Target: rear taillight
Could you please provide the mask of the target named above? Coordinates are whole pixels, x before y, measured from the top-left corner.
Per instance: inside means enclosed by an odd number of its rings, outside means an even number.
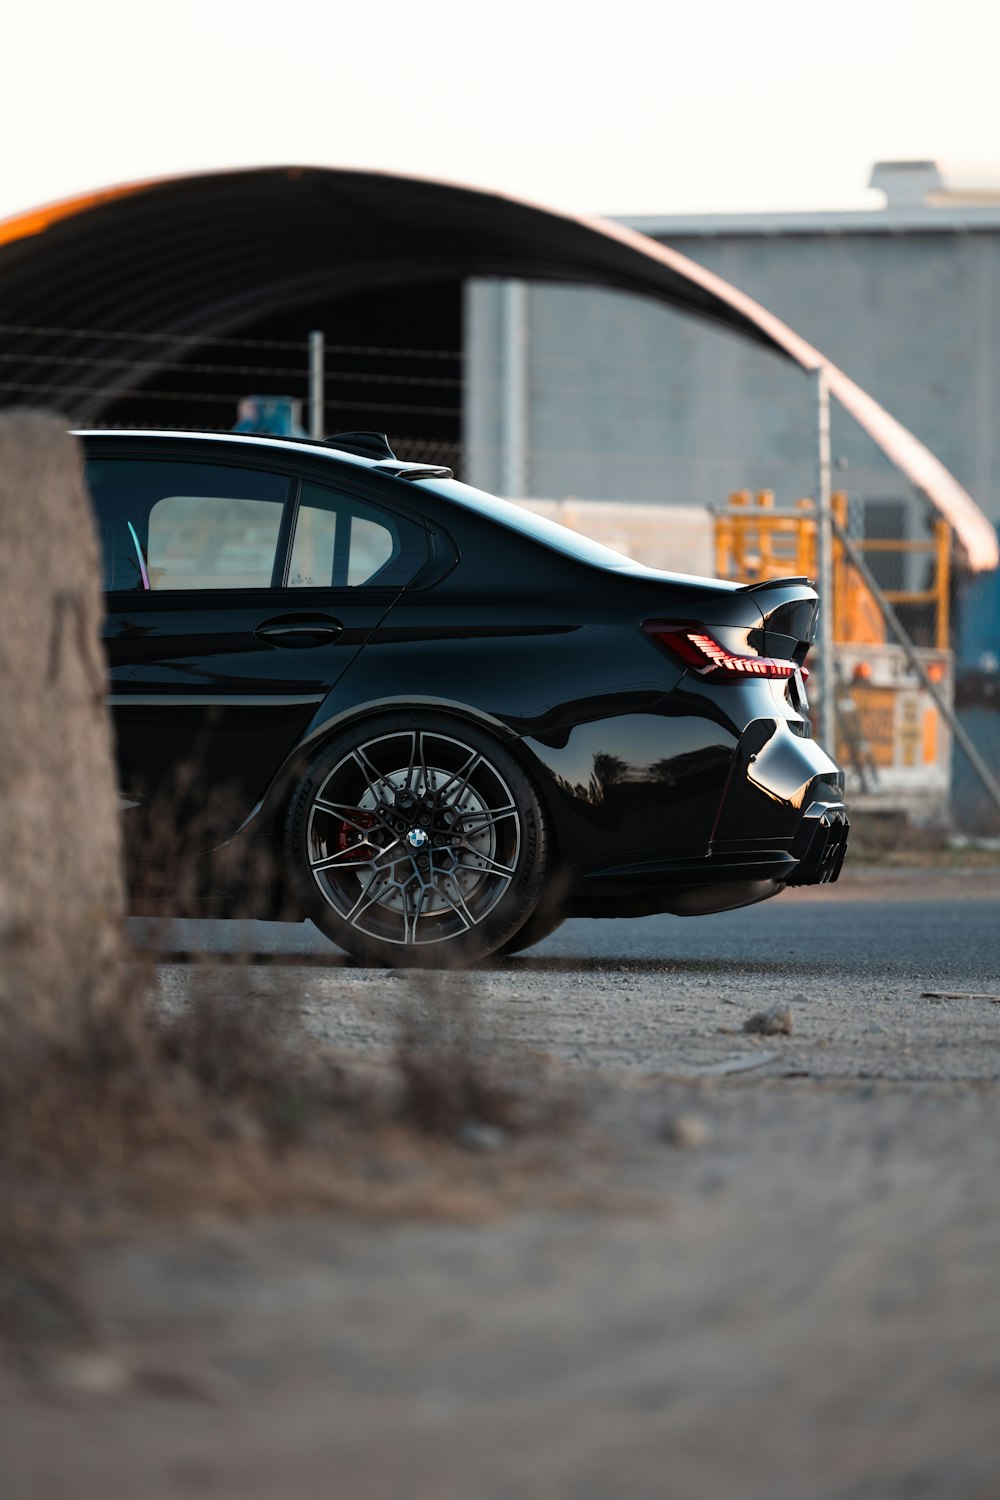
[[[731,652],[701,626],[680,626],[647,620],[642,627],[647,635],[702,675],[724,680],[746,680],[752,677],[771,679],[790,678],[799,670],[804,678],[808,676],[807,670],[792,660]]]

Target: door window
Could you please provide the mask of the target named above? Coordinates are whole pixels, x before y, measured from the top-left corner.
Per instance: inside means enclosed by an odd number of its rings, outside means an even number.
[[[87,464],[87,481],[94,500],[103,547],[106,589],[113,592],[148,589],[158,591],[267,588],[273,585],[281,527],[291,481],[279,474],[240,467],[171,460],[94,459]]]
[[[146,563],[150,589],[268,588],[271,584],[283,510],[283,499],[269,500],[207,494],[178,493],[166,495],[156,501],[149,512]]]

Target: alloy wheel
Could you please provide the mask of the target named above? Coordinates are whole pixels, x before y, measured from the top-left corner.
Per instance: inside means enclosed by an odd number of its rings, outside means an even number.
[[[338,917],[361,936],[385,943],[422,947],[461,938],[480,926],[503,898],[516,875],[522,843],[522,818],[509,782],[488,754],[452,734],[417,728],[378,735],[346,751],[320,783],[312,796],[304,831],[308,872],[320,895]]]

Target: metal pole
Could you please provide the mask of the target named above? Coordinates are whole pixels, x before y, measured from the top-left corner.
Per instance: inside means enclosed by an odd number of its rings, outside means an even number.
[[[837,535],[849,559],[873,595],[889,628],[898,641],[911,668],[917,675],[943,718],[949,725],[954,736],[992,800],[1000,809],[1000,784],[993,776],[965,729],[926,670],[889,601],[885,597],[861,552],[839,524],[834,520]]]
[[[817,551],[817,587],[820,598],[818,641],[819,653],[819,739],[829,754],[836,755],[835,720],[835,676],[833,654],[833,565],[831,486],[830,408],[829,388],[825,367],[821,365],[815,371],[817,422],[816,525]]]
[[[325,435],[324,428],[325,339],[323,331],[313,330],[308,335],[309,361],[309,435],[316,439],[322,439]]]
[[[502,493],[509,498],[524,498],[527,488],[528,406],[527,351],[527,287],[523,281],[508,281],[503,283],[500,350],[501,378],[501,469]]]

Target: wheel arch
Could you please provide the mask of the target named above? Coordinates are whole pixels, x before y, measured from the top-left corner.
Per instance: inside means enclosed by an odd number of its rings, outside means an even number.
[[[255,826],[259,835],[266,828],[264,837],[273,852],[280,848],[284,819],[296,787],[309,760],[337,735],[354,726],[405,713],[437,714],[443,718],[459,719],[495,737],[513,757],[532,784],[545,815],[554,869],[562,869],[559,832],[549,785],[550,776],[516,731],[494,715],[468,704],[453,700],[420,695],[401,695],[352,706],[316,721],[285,759],[260,802],[247,819],[240,834]]]
[[[461,964],[498,950],[534,914],[561,870],[552,812],[528,750],[511,727],[464,705],[399,695],[390,702],[368,703],[353,711],[330,716],[300,743],[271,788],[267,825],[283,879],[295,907],[349,953],[373,962],[427,964],[439,953],[455,954]],[[363,745],[382,775],[397,765],[399,738],[407,742],[401,765],[413,765],[416,752],[425,765],[465,766],[470,744],[473,754],[516,821],[507,836],[518,841],[508,849],[509,865],[483,864],[484,880],[474,881],[470,901],[486,900],[480,911],[448,898],[434,910],[453,930],[410,937],[404,897],[401,917],[353,919],[358,904],[352,892],[345,908],[342,890],[329,891],[315,875],[307,844],[314,800],[335,794],[325,790],[330,777],[348,762],[352,745]],[[413,877],[437,888],[442,873],[435,852],[430,860],[414,855]],[[397,808],[388,825],[382,817],[377,825],[390,833],[390,848],[400,842],[395,831],[405,828]],[[441,850],[445,882],[461,853]],[[401,891],[397,852],[392,858],[390,885]],[[364,767],[361,781],[376,797],[376,816],[380,797]],[[428,806],[420,816],[420,824],[430,824],[434,815]],[[358,793],[356,784],[344,787],[352,806]],[[362,907],[362,916],[378,897],[378,890]],[[386,739],[385,761],[375,745]],[[490,872],[506,875],[498,888]],[[447,759],[429,759],[433,747]],[[434,837],[435,846],[448,843],[448,838]],[[464,832],[452,842],[466,845]],[[449,832],[434,823],[432,833]],[[456,779],[446,771],[446,787]],[[416,742],[426,732],[428,745]],[[463,925],[455,929],[455,913]],[[385,838],[371,835],[380,846]]]

